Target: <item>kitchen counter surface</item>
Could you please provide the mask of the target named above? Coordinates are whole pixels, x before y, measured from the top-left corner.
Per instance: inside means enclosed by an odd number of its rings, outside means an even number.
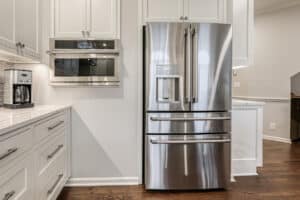
[[[72,107],[69,105],[38,105],[32,108],[18,109],[14,109],[0,108],[0,136],[4,134],[6,134],[13,130],[17,129],[29,124],[40,120],[51,115],[64,110]]]
[[[237,107],[250,106],[263,106],[266,104],[263,102],[255,101],[251,101],[243,100],[233,99],[232,104],[233,107]]]

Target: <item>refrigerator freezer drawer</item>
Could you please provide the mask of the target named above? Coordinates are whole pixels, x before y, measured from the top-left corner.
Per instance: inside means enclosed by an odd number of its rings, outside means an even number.
[[[231,132],[231,113],[147,113],[146,134],[191,134],[220,133],[224,133]]]
[[[230,181],[230,134],[226,135],[218,135],[186,136],[146,136],[145,167],[145,187],[149,190],[196,190],[219,189],[227,188]]]

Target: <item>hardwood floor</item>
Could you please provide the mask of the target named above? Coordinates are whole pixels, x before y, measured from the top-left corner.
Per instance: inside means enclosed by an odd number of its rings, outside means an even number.
[[[266,141],[264,143],[264,167],[259,170],[259,176],[247,177],[240,177],[236,178],[236,182],[231,184],[230,188],[226,191],[194,192],[145,192],[142,186],[105,187],[70,188],[65,188],[58,199],[59,200],[300,200],[300,144],[292,144],[292,145],[274,142]]]

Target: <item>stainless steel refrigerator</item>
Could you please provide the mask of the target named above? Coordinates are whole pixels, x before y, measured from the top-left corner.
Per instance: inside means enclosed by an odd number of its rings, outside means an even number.
[[[232,29],[230,25],[222,24],[174,23],[150,23],[145,26],[144,35],[144,112],[145,119],[144,124],[145,139],[144,148],[144,177],[146,190],[200,190],[226,188],[230,182],[231,144],[231,96],[232,50]]]

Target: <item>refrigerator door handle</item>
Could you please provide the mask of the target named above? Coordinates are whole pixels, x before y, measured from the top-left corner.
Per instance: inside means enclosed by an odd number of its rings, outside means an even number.
[[[206,143],[229,143],[232,141],[229,139],[223,139],[219,140],[211,139],[206,140],[204,139],[202,140],[151,140],[149,141],[153,144],[189,144]]]
[[[185,40],[185,44],[184,49],[185,47],[184,55],[185,61],[185,102],[190,103],[191,101],[191,63],[190,59],[191,43],[191,37],[189,33],[189,27],[185,29],[185,34],[184,32]]]
[[[198,39],[198,35],[195,27],[193,25],[191,32],[191,49],[192,53],[191,54],[192,65],[193,87],[192,85],[193,89],[192,99],[193,103],[197,103],[199,99],[198,88],[199,83],[198,78],[198,47],[197,43]]]
[[[150,117],[151,121],[202,121],[219,120],[231,120],[231,117],[204,117],[194,118],[196,117],[190,118],[181,118],[177,117],[179,118],[173,117],[175,118],[159,117]]]

